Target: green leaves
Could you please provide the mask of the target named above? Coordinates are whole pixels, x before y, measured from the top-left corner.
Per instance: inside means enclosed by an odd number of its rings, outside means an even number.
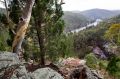
[[[63,58],[69,57],[73,56],[71,57],[75,56],[75,54],[73,50],[73,36],[71,35],[65,36],[67,35],[62,34],[55,37],[56,36],[54,36],[48,39],[47,50],[47,54],[50,58],[53,62],[54,61],[62,57]]]
[[[106,31],[105,35],[106,39],[111,40],[109,41],[116,43],[114,44],[120,45],[120,24],[115,24],[111,25],[111,27]]]
[[[120,67],[118,63],[120,63],[120,58],[116,57],[118,56],[113,56],[110,60],[109,62],[106,70],[110,73],[109,74],[114,76],[118,76],[118,73],[120,73]],[[120,74],[119,75],[120,77]]]
[[[7,29],[2,29],[4,30],[0,30],[0,50],[2,51],[6,51],[10,48],[9,47],[7,43],[7,41],[9,38],[9,31],[8,33]]]
[[[98,60],[94,54],[92,53],[89,54],[85,57],[87,66],[91,68],[95,68],[94,69],[96,68],[98,64]]]
[[[19,3],[18,0],[13,0],[11,3],[10,7],[11,11],[9,16],[10,16],[11,19],[16,25],[19,21],[19,19],[21,16],[22,11]]]

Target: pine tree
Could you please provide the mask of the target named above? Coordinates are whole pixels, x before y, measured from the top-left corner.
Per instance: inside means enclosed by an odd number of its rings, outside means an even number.
[[[38,39],[39,41],[40,51],[41,65],[44,65],[45,63],[45,55],[47,48],[46,50],[46,46],[47,42],[46,44],[48,38],[47,36],[51,35],[52,33],[53,34],[52,36],[57,33],[54,32],[58,32],[59,29],[57,29],[62,27],[60,26],[61,27],[56,27],[59,20],[63,14],[61,6],[63,3],[58,3],[58,0],[36,0],[34,11],[34,16],[35,24],[37,32]],[[51,29],[54,29],[52,30],[51,34],[50,34]],[[48,32],[49,30],[49,34]]]

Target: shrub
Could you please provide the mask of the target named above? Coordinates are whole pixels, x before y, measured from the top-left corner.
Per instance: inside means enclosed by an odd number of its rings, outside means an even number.
[[[99,61],[95,56],[93,53],[89,53],[91,54],[86,55],[86,58],[85,56],[87,66],[91,68],[96,68],[98,64],[98,60]]]

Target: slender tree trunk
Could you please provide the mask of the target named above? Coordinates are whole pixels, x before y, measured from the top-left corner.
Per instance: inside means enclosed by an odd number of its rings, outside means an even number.
[[[34,9],[33,17],[34,15],[35,27],[36,27],[36,31],[37,31],[38,42],[39,42],[39,49],[40,49],[40,63],[41,65],[45,65],[45,52],[46,52],[46,48],[45,48],[45,26],[46,26],[44,18],[46,14],[46,11],[41,11],[41,10],[40,11],[38,7],[39,7],[39,4],[37,4],[37,3],[41,3],[39,1],[36,3],[37,5],[36,5],[36,9]],[[39,15],[40,12],[40,15]],[[38,11],[36,12],[36,11]],[[37,13],[38,12],[38,13]]]
[[[43,21],[40,19],[36,19],[35,17],[35,23],[37,34],[39,44],[40,52],[40,58],[41,62],[40,60],[41,65],[45,65],[45,49],[46,51],[45,46],[45,24],[41,22]]]
[[[46,53],[45,44],[45,24],[41,24],[39,27],[41,31],[39,33],[40,41],[39,39],[40,45],[40,50],[41,50],[40,52],[41,56],[40,54],[41,61],[41,65],[45,65],[45,51]]]
[[[16,34],[14,38],[14,40],[12,46],[12,51],[13,53],[17,53],[17,54],[21,53],[21,47],[23,40],[25,36],[26,31],[31,17],[32,9],[32,8],[34,4],[35,0],[26,0],[26,4],[23,10],[22,17],[21,17],[17,26],[17,29]]]

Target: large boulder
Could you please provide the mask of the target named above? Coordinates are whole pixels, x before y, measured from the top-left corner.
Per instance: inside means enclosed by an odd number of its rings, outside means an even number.
[[[26,68],[25,67],[20,61],[17,55],[17,54],[9,52],[0,52],[0,79],[29,79]]]
[[[15,53],[5,52],[0,52],[0,69],[8,67],[14,65],[20,64],[19,58],[18,57]]]
[[[44,68],[38,69],[37,70],[30,74],[31,78],[32,79],[64,79],[60,74],[48,67]]]

